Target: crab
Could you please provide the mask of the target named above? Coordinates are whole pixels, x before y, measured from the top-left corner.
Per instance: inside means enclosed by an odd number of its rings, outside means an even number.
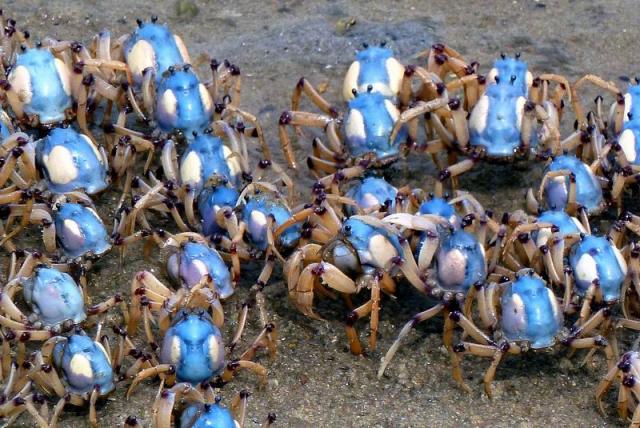
[[[446,106],[446,88],[439,78],[418,67],[412,66],[405,68],[393,56],[393,52],[384,46],[376,47],[366,46],[364,50],[359,52],[346,73],[343,85],[343,98],[348,104],[344,114],[324,99],[316,89],[304,78],[300,79],[293,93],[291,110],[282,113],[279,120],[280,143],[289,164],[294,170],[297,166],[287,128],[292,125],[300,135],[302,127],[323,128],[328,144],[317,138],[313,140],[313,154],[307,158],[308,165],[314,174],[320,176],[357,163],[360,158],[368,158],[373,166],[385,167],[399,158],[402,145],[408,136],[406,127],[398,128],[396,134],[390,139],[390,134],[400,115],[400,111],[410,102],[412,76],[417,76],[429,90],[430,99],[427,103],[433,110]],[[303,93],[324,113],[318,114],[298,110]]]
[[[249,393],[246,389],[241,391],[232,398],[230,410],[220,405],[221,397],[215,395],[210,385],[203,386],[203,390],[196,389],[190,383],[177,383],[172,388],[162,389],[157,395],[154,404],[154,411],[153,426],[168,428],[172,426],[172,419],[182,427],[213,426],[224,428],[245,427],[245,417]],[[125,427],[142,428],[140,422],[134,417],[128,417],[125,423]],[[269,413],[262,427],[269,426],[275,422],[276,418],[275,413]]]
[[[107,336],[101,336],[101,325],[99,325],[95,340],[90,338],[83,330],[78,329],[75,333],[68,336],[55,336],[45,342],[41,349],[36,352],[32,366],[28,374],[29,379],[42,391],[49,396],[57,396],[59,399],[48,422],[49,426],[55,426],[59,417],[67,403],[80,407],[89,406],[89,422],[92,427],[97,427],[98,423],[95,405],[99,399],[107,396],[115,390],[117,380],[115,367],[119,367],[124,355],[131,348],[131,344],[121,337],[117,347],[111,351],[109,345]]]
[[[160,376],[163,381],[161,388],[166,384],[170,386],[176,382],[185,382],[202,387],[212,380],[217,379],[222,382],[229,382],[233,377],[235,372],[240,369],[247,369],[258,375],[262,382],[266,381],[267,370],[261,365],[251,361],[257,351],[262,348],[268,348],[273,355],[275,348],[267,327],[254,342],[239,358],[228,361],[224,349],[221,333],[211,317],[204,309],[196,308],[181,308],[171,319],[169,324],[164,323],[159,326],[163,338],[160,346],[153,346],[154,356],[143,356],[143,363],[137,366],[140,370],[135,376],[127,392],[127,397],[131,395],[139,383],[148,378]],[[150,343],[156,344],[148,324],[146,328]]]
[[[513,58],[503,57],[496,61],[487,78],[479,77],[479,84],[474,84],[467,90],[465,103],[453,98],[448,103],[448,109],[443,109],[441,105],[430,106],[422,104],[405,111],[395,125],[389,137],[392,142],[407,124],[428,112],[426,125],[427,143],[422,149],[434,156],[441,152],[456,152],[470,157],[444,168],[438,174],[437,186],[442,187],[444,182],[451,178],[454,185],[456,177],[471,169],[480,160],[495,162],[511,162],[521,159],[529,159],[534,151],[558,150],[561,146],[559,130],[560,119],[563,108],[563,97],[569,92],[569,83],[564,77],[552,74],[544,74],[534,80],[525,63],[517,56]],[[557,83],[555,90],[549,93],[549,82]],[[462,107],[466,104],[470,112],[467,123],[467,114]],[[536,132],[536,121],[542,122],[542,128]],[[574,139],[572,135],[565,144]],[[435,52],[442,48],[434,47]],[[472,65],[465,68],[473,70]]]
[[[499,250],[506,234],[506,226],[495,223],[486,213],[473,211],[460,218],[454,209],[455,204],[448,204],[441,198],[435,198],[422,204],[418,218],[428,216],[440,219],[442,227],[429,230],[419,236],[416,247],[419,277],[410,283],[421,293],[429,295],[437,301],[436,305],[415,315],[404,326],[396,339],[385,355],[378,371],[378,377],[381,378],[404,339],[416,325],[442,314],[445,320],[443,339],[445,347],[451,352],[453,345],[453,331],[455,326],[450,314],[462,312],[470,316],[473,302],[479,289],[488,278],[500,277],[506,273],[498,264]],[[488,234],[491,230],[495,235],[492,241],[488,241]],[[490,256],[485,253],[485,247],[492,248]]]
[[[59,195],[52,199],[43,194],[19,190],[0,195],[0,203],[8,205],[7,230],[14,218],[22,217],[21,227],[16,227],[9,233],[5,233],[1,243],[11,251],[15,251],[15,246],[11,242],[11,238],[24,226],[28,224],[41,224],[43,228],[43,239],[46,251],[51,254],[55,252],[59,243],[61,253],[66,257],[72,259],[81,258],[90,259],[99,257],[111,249],[111,242],[104,225],[91,200],[88,196],[80,192],[70,192],[63,195]],[[39,198],[44,198],[45,203],[33,203]],[[19,203],[27,198],[25,202]]]
[[[103,99],[118,103],[123,93],[119,86],[114,86],[111,82],[116,80],[113,76],[114,72],[126,72],[126,64],[116,61],[94,60],[85,48],[77,42],[46,40],[33,48],[29,47],[27,38],[13,51],[3,53],[3,62],[10,62],[6,79],[0,82],[0,91],[7,101],[18,121],[29,128],[40,128],[49,129],[76,117],[80,130],[95,141],[88,127],[87,114],[90,108],[95,108],[96,103]]]
[[[640,426],[640,406],[637,405],[640,395],[640,391],[638,391],[638,382],[637,380],[640,375],[639,367],[640,353],[636,351],[630,351],[625,353],[614,367],[611,367],[606,375],[598,385],[595,396],[597,405],[601,414],[606,415],[604,405],[602,399],[612,385],[616,380],[620,382],[617,404],[617,409],[619,417],[626,422],[630,422],[630,427],[633,428]],[[631,411],[631,418],[628,417]]]
[[[39,252],[29,252],[19,270],[16,261],[16,253],[12,254],[10,273],[12,273],[3,289],[0,304],[0,324],[24,341],[44,341],[57,334],[68,331],[86,322],[88,318],[108,311],[122,302],[121,297],[117,294],[104,302],[86,307],[88,300],[83,266],[75,264],[55,263]],[[32,314],[26,316],[15,302],[16,295],[21,289],[24,302]],[[80,274],[80,286],[68,272]]]
[[[477,294],[479,303],[480,319],[488,334],[482,329],[477,327],[473,321],[460,312],[451,313],[450,318],[465,331],[465,335],[473,341],[462,341],[454,345],[452,354],[453,376],[463,389],[469,390],[463,379],[459,356],[469,354],[493,359],[485,374],[483,380],[485,393],[492,399],[494,392],[492,384],[498,366],[506,355],[522,355],[528,352],[553,348],[557,345],[563,345],[573,349],[603,349],[609,367],[614,363],[615,355],[611,345],[604,337],[594,332],[595,327],[591,325],[576,331],[568,331],[564,326],[564,316],[557,298],[546,282],[531,269],[524,269],[515,274],[513,278],[499,284],[493,283],[480,287]]]

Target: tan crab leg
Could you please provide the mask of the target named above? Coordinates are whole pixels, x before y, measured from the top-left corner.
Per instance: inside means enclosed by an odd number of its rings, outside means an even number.
[[[615,367],[610,368],[605,377],[598,385],[596,389],[595,396],[597,406],[601,414],[604,415],[606,414],[602,400],[604,396],[609,389],[612,383],[618,376],[621,371],[617,366],[613,366]],[[625,388],[622,384],[619,388],[623,389]],[[622,412],[620,412],[620,406],[618,409],[621,416],[622,416]],[[626,412],[626,402],[625,405],[625,414]]]
[[[320,92],[314,88],[312,84],[306,78],[301,78],[297,83],[291,98],[291,111],[298,111],[299,109],[300,101],[303,94],[307,96],[311,101],[314,104],[327,115],[333,117],[338,117],[337,109],[334,107],[320,95]]]
[[[226,368],[221,376],[222,380],[226,382],[230,381],[239,369],[247,369],[253,372],[259,376],[261,384],[266,384],[267,370],[263,366],[257,363],[251,361],[243,360],[236,360],[227,364]]]
[[[417,314],[409,321],[404,326],[401,330],[397,338],[384,356],[380,367],[377,374],[378,379],[382,377],[386,368],[390,363],[400,346],[402,341],[411,331],[417,324],[428,320],[441,313],[445,306],[441,303],[433,307]]]
[[[287,131],[287,126],[307,126],[319,128],[324,128],[334,120],[332,117],[316,114],[297,111],[286,111],[280,116],[279,125],[279,134],[281,146],[290,167],[297,169],[297,164],[295,160],[295,155],[291,146],[291,141]]]
[[[175,366],[167,364],[161,364],[156,366],[145,369],[141,371],[136,375],[128,389],[126,394],[126,398],[129,399],[131,395],[139,383],[143,381],[148,378],[153,377],[159,376],[163,379],[166,379],[166,383],[173,383],[175,380]],[[166,378],[164,377],[166,374]]]
[[[573,109],[579,124],[580,125],[587,122],[583,107],[582,100],[578,92],[584,84],[588,82],[610,92],[615,95],[618,102],[618,107],[621,107],[622,112],[615,116],[622,116],[624,109],[624,99],[620,91],[613,82],[608,82],[598,76],[591,74],[587,74],[576,81],[571,87],[571,96]],[[616,134],[621,131],[623,119],[622,117],[616,117],[614,124]]]

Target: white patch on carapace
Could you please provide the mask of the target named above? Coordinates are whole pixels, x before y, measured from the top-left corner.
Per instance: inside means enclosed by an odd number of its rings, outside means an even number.
[[[201,278],[206,275],[210,273],[206,265],[202,260],[196,259],[191,261],[191,264],[196,271],[197,269],[197,271]]]
[[[630,162],[634,162],[637,156],[636,149],[635,135],[631,129],[625,129],[621,134],[619,138],[619,143],[627,160]]]
[[[165,90],[160,99],[158,105],[160,111],[158,112],[170,120],[173,125],[176,121],[177,100],[175,95],[171,89]]]
[[[531,72],[529,71],[527,71],[526,74],[526,82],[527,88],[531,88],[533,81],[533,77]]]
[[[184,159],[181,165],[180,172],[181,179],[183,183],[189,183],[194,184],[202,182],[202,163],[199,156],[197,152],[191,151]]]
[[[389,80],[389,87],[391,91],[393,96],[396,96],[400,90],[404,74],[404,67],[399,61],[392,57],[386,60],[386,68]]]
[[[64,62],[57,58],[54,58],[54,63],[58,73],[64,91],[67,95],[71,95],[71,80],[70,76],[69,71]]]
[[[552,228],[543,228],[538,231],[536,242],[536,246],[539,247],[543,245],[546,245],[548,241],[552,234],[551,229]]]
[[[70,234],[74,236],[76,238],[80,240],[84,239],[83,238],[83,235],[81,229],[79,225],[76,221],[69,219],[65,219],[63,222],[64,229]]]
[[[366,133],[363,116],[361,112],[355,109],[352,109],[349,114],[346,125],[346,133],[348,138],[353,138],[366,139]]]
[[[102,223],[102,221],[98,214],[97,213],[93,208],[87,208],[88,211],[96,218],[98,222]]]
[[[343,87],[343,97],[346,102],[354,98],[352,90],[358,88],[357,82],[360,70],[360,64],[358,61],[354,61],[350,66],[345,76]]]
[[[143,70],[150,67],[156,68],[155,52],[151,44],[144,40],[139,40],[131,49],[127,57],[127,63],[132,74],[137,78],[141,78]]]
[[[524,115],[524,107],[526,103],[526,98],[521,96],[517,98],[516,102],[515,111],[517,123],[517,126],[518,130],[521,130],[522,122]]]
[[[497,68],[492,68],[488,74],[486,80],[487,84],[496,83],[495,77],[498,76],[498,72]]]
[[[99,161],[102,165],[104,161],[103,158],[101,154],[98,150],[96,146],[91,140],[89,137],[83,134],[80,134],[80,137],[85,140],[87,144],[92,150],[98,161]]]
[[[103,345],[99,342],[94,342],[104,355],[109,363],[111,364],[111,360],[110,356],[106,351],[106,350]]]
[[[475,106],[472,110],[469,120],[469,128],[480,134],[483,132],[487,124],[489,104],[489,97],[483,94],[477,102]]]
[[[453,249],[445,254],[441,254],[438,258],[438,275],[441,280],[442,281],[449,286],[456,287],[463,283],[465,279],[466,263],[467,259],[464,254],[458,249]]]
[[[559,306],[558,301],[555,295],[551,289],[547,288],[548,296],[549,301],[551,306],[553,315],[556,320],[559,324],[562,324],[563,320],[563,313],[559,310]]]
[[[623,122],[625,122],[629,121],[628,115],[632,107],[633,101],[631,94],[627,93],[624,96],[624,109]],[[615,108],[615,104],[612,106],[614,110]]]
[[[73,156],[69,149],[61,145],[53,147],[49,154],[43,156],[43,162],[46,169],[52,182],[56,184],[66,184],[76,179],[78,175],[78,170],[74,162]]]
[[[70,365],[71,370],[74,375],[84,377],[88,379],[93,379],[93,371],[89,359],[83,354],[77,353],[71,358]]]
[[[520,316],[522,321],[526,322],[525,317],[525,310],[524,303],[521,297],[517,293],[513,293],[511,297],[513,303],[514,313]]]
[[[373,207],[381,203],[377,198],[376,196],[371,193],[366,193],[362,196],[361,203],[361,208],[368,208]]]
[[[201,100],[205,110],[208,112],[210,112],[212,108],[213,103],[210,95],[208,91],[205,86],[201,83],[199,85],[199,92]]]
[[[267,219],[264,213],[258,210],[253,210],[250,215],[249,223],[248,227],[251,235],[255,240],[262,240],[266,231]]]
[[[386,109],[389,115],[392,119],[394,123],[398,120],[399,116],[399,112],[398,110],[393,103],[389,100],[384,101]]]
[[[180,37],[176,35],[174,35],[174,40],[183,60],[183,63],[188,64],[190,64],[190,57],[187,49],[184,43]]]
[[[233,177],[237,177],[242,171],[242,166],[240,160],[238,156],[234,154],[230,148],[226,146],[222,146],[223,152],[224,157],[231,174]]]
[[[208,340],[208,348],[209,356],[211,360],[212,364],[218,363],[222,358],[221,352],[224,352],[216,335],[211,335]]]
[[[571,218],[578,229],[580,233],[587,233],[582,223],[575,217],[571,217]]]
[[[372,259],[373,265],[381,268],[388,267],[390,260],[398,255],[395,248],[389,240],[384,236],[380,234],[374,234],[369,241],[369,253]]]
[[[623,274],[624,275],[626,276],[627,270],[627,264],[621,253],[618,248],[614,245],[612,245],[612,249],[620,267]]]
[[[28,69],[24,66],[19,66],[13,69],[9,77],[9,81],[11,88],[8,94],[15,94],[17,103],[12,103],[12,107],[18,115],[22,115],[23,111],[23,106],[30,103],[32,98],[31,76]]]
[[[598,273],[596,263],[592,256],[588,254],[583,254],[578,261],[575,274],[578,280],[590,283],[594,280],[598,278]]]
[[[173,336],[171,340],[170,347],[170,353],[169,357],[172,364],[176,364],[179,362],[181,355],[181,345],[180,340],[177,336]]]

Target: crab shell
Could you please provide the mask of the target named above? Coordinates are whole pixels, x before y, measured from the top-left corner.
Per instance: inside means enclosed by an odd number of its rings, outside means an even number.
[[[601,186],[589,166],[584,163],[572,155],[562,155],[554,158],[545,171],[568,170],[572,172],[575,176],[576,182],[576,202],[587,210],[587,214],[596,214],[603,210],[604,204],[604,200]],[[569,177],[563,176],[556,177],[548,181],[545,187],[545,196],[547,205],[553,209],[558,210],[564,209],[567,205],[568,199],[570,181]]]
[[[211,427],[220,428],[239,428],[240,424],[234,419],[230,411],[226,408],[217,404],[209,404],[195,403],[189,405],[183,410],[179,420],[180,422],[180,427],[197,428]]]
[[[627,273],[627,264],[618,248],[605,237],[589,235],[584,237],[572,247],[569,261],[575,277],[575,288],[579,295],[583,295],[594,281],[598,281],[605,302],[613,302],[620,299],[621,287]]]
[[[397,189],[382,178],[374,177],[366,177],[346,192],[345,196],[354,200],[361,209],[366,209],[387,204],[392,212],[395,207],[395,202],[397,193]]]
[[[188,184],[195,188],[197,191],[201,190],[208,179],[214,176],[219,176],[224,178],[237,188],[241,184],[242,172],[240,161],[233,156],[231,149],[224,145],[220,138],[207,134],[199,134],[193,140],[186,149],[182,156],[180,166],[180,176],[183,184]]]
[[[334,265],[344,272],[352,271],[367,266],[382,269],[389,269],[392,265],[392,259],[402,254],[402,249],[397,236],[382,228],[374,226],[352,217],[346,220],[341,228],[339,241],[343,244],[335,246],[332,255]],[[352,254],[354,249],[357,254]]]
[[[71,320],[75,325],[87,319],[84,307],[84,299],[81,288],[77,285],[71,276],[55,269],[44,266],[35,268],[33,275],[22,283],[23,287],[23,294],[25,301],[45,326],[49,328],[57,327],[67,320]]]
[[[484,248],[473,235],[461,229],[457,229],[448,236],[443,239],[436,254],[437,274],[439,285],[446,290],[465,293],[476,282],[485,280],[486,276],[486,260]]]
[[[547,287],[544,281],[530,272],[520,276],[513,282],[507,285],[501,297],[501,328],[506,338],[510,341],[529,341],[533,349],[537,349],[549,347],[555,344],[556,338],[564,322],[563,315],[556,298],[551,289]]]
[[[538,216],[537,221],[539,223],[549,223],[557,227],[559,235],[562,237],[573,234],[587,233],[584,227],[577,218],[570,216],[565,211],[545,211]],[[547,240],[552,236],[552,232],[551,228],[543,228],[532,233],[538,247],[547,243]]]
[[[247,225],[250,238],[255,247],[262,251],[266,250],[268,245],[267,230],[268,216],[274,217],[274,226],[277,227],[290,219],[292,215],[290,210],[282,200],[273,197],[267,194],[257,194],[250,198],[246,203],[243,212],[243,217]],[[297,223],[287,228],[280,236],[276,244],[282,249],[286,251],[294,248],[299,240],[301,227]]]
[[[215,234],[223,233],[223,229],[217,224],[216,217],[218,210],[225,206],[232,207],[236,205],[239,195],[235,187],[223,185],[205,187],[200,193],[198,197],[198,208],[202,221],[203,235],[210,237]]]
[[[26,50],[18,55],[15,64],[7,78],[11,88],[5,92],[11,108],[18,117],[22,117],[26,114],[37,116],[40,123],[45,124],[60,122],[65,119],[66,111],[72,107],[70,74],[65,64],[47,49],[32,48]]]
[[[101,219],[93,209],[76,203],[67,202],[60,205],[59,209],[54,214],[54,219],[57,239],[60,244],[65,255],[72,257],[80,257],[90,253],[96,256],[102,255],[109,250],[111,246],[106,229]]]
[[[168,270],[170,275],[175,281],[183,284],[190,288],[199,283],[203,276],[210,275],[219,294],[221,299],[225,299],[232,295],[234,291],[229,271],[218,252],[214,249],[203,244],[194,242],[186,242],[181,250],[171,255],[168,261]]]
[[[640,158],[637,153],[640,149],[640,85],[629,85],[628,90],[624,97],[623,129],[618,138],[618,142],[624,153],[627,160],[634,165],[640,164]],[[614,116],[616,104],[611,107],[610,118],[610,124],[615,123]]]
[[[133,77],[135,83],[139,85],[141,83],[144,70],[148,68],[154,69],[158,82],[162,74],[171,66],[190,63],[190,58],[187,50],[182,40],[179,36],[172,34],[168,27],[164,25],[153,23],[140,23],[138,28],[127,38],[124,44],[124,52],[125,58]]]
[[[442,217],[454,227],[458,227],[460,224],[460,219],[452,205],[447,202],[447,200],[439,197],[433,197],[430,199],[422,202],[418,210],[419,214],[427,214],[436,215]]]
[[[84,334],[74,334],[67,337],[60,337],[53,349],[53,360],[57,369],[61,371],[69,391],[78,394],[86,394],[91,392],[95,387],[99,388],[100,395],[108,394],[115,389],[114,374],[109,357],[101,344],[94,341]]]
[[[194,385],[221,373],[225,366],[225,352],[220,331],[212,322],[210,317],[205,312],[195,313],[189,313],[182,311],[177,314],[172,326],[166,332],[163,341],[160,354],[160,362],[175,365],[178,382],[186,381]]]
[[[364,50],[357,53],[356,59],[350,66],[345,76],[343,87],[343,96],[346,102],[354,98],[353,89],[360,93],[364,93],[368,91],[370,86],[372,92],[378,93],[385,97],[396,97],[400,89],[404,73],[404,67],[393,56],[392,50],[388,48],[378,47],[369,47]]]
[[[400,143],[406,140],[407,134],[406,127],[402,128],[393,142],[389,142],[389,137],[399,116],[399,112],[391,100],[378,93],[363,92],[359,94],[349,102],[349,107],[344,126],[347,150],[352,157],[359,157],[373,153],[379,161],[394,160],[399,154]]]
[[[109,182],[105,163],[102,156],[93,143],[86,135],[79,133],[71,128],[56,128],[50,132],[48,136],[36,142],[36,158],[39,166],[47,182],[48,188],[57,193],[64,193],[82,189],[89,194],[95,194],[107,188]]]
[[[194,132],[201,133],[208,128],[213,118],[213,101],[208,91],[191,69],[186,67],[182,69],[165,71],[158,85],[156,99],[156,120],[160,129],[168,134],[179,131],[187,138],[191,138]]]

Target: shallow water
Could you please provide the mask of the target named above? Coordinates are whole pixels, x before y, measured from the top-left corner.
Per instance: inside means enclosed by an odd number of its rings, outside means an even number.
[[[552,71],[563,74],[572,81],[588,71],[612,80],[623,74],[635,75],[638,35],[636,3],[632,1],[493,1],[459,2],[445,0],[393,2],[301,1],[137,1],[5,1],[2,7],[36,38],[47,36],[88,42],[93,34],[108,27],[115,37],[133,30],[136,18],[157,15],[183,37],[193,58],[202,52],[219,59],[228,58],[240,67],[243,75],[242,107],[257,114],[267,132],[272,150],[279,155],[276,124],[281,111],[289,107],[291,90],[302,75],[314,83],[329,82],[326,98],[340,106],[341,79],[357,48],[364,42],[387,41],[403,64],[414,61],[411,56],[440,40],[459,50],[467,59],[479,61],[485,73],[497,54],[521,52],[535,74]],[[301,316],[289,303],[280,274],[276,273],[268,290],[269,308],[279,329],[278,357],[271,362],[266,356],[258,359],[269,368],[269,385],[258,390],[254,376],[242,374],[222,391],[226,402],[243,387],[251,391],[248,426],[259,425],[269,411],[277,413],[279,426],[558,426],[599,426],[619,424],[614,414],[602,417],[596,411],[592,391],[605,370],[601,360],[593,369],[575,369],[578,359],[567,360],[564,355],[531,355],[502,363],[496,381],[497,398],[490,402],[482,393],[481,379],[489,361],[468,357],[463,365],[473,392],[464,394],[451,379],[448,360],[439,336],[443,322],[439,319],[418,328],[400,350],[383,380],[375,377],[381,354],[387,350],[399,329],[411,315],[429,304],[409,290],[401,290],[398,301],[384,299],[377,350],[356,358],[349,353],[342,323],[346,310],[340,302],[319,302],[320,313],[327,321],[314,321]],[[525,190],[541,178],[539,165],[512,172],[511,167],[483,165],[461,179],[462,187],[472,190],[482,203],[499,212],[523,207]],[[137,250],[130,251],[123,269],[114,253],[102,260],[90,280],[95,302],[120,291],[127,292],[132,274],[142,268],[161,269],[156,260],[141,260]],[[128,402],[120,390],[99,407],[101,426],[121,425],[127,415],[136,415],[148,423],[158,383],[146,382]],[[416,156],[394,167],[391,176],[398,182],[431,189],[436,169],[428,158]],[[86,412],[65,412],[61,426],[85,426]],[[106,194],[100,199],[101,213],[107,222],[115,194]],[[354,17],[357,23],[344,33],[336,25],[345,18]],[[245,285],[249,285],[258,273],[259,266],[245,269]],[[310,185],[311,179],[302,172],[295,177],[300,186]],[[243,299],[241,291],[226,308],[233,310]],[[247,338],[254,337],[259,328],[254,317]],[[362,338],[366,340],[366,323],[359,323]],[[565,118],[565,133],[574,119]],[[226,328],[231,332],[235,320],[231,319]],[[308,149],[300,149],[299,161]],[[32,422],[22,419],[26,427]]]

